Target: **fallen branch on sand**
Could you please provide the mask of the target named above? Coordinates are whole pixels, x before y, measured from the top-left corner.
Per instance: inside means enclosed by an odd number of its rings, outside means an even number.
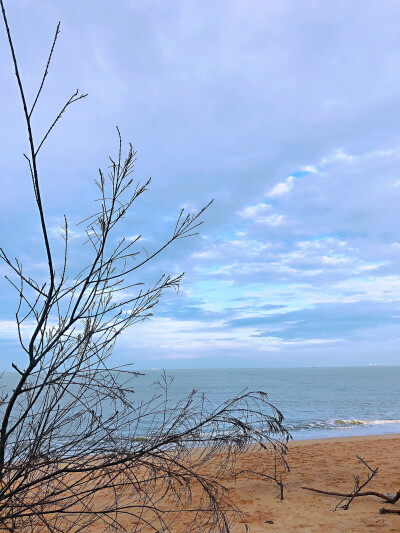
[[[379,512],[382,514],[400,514],[400,510],[396,509],[393,509],[381,508]]]
[[[356,454],[357,459],[370,471],[367,478],[361,485],[359,476],[354,476],[355,484],[353,491],[350,493],[345,493],[333,491],[329,491],[303,486],[302,489],[311,491],[316,493],[341,497],[342,499],[334,508],[335,512],[340,507],[345,510],[347,510],[352,502],[357,497],[374,496],[384,500],[387,503],[393,504],[400,500],[400,490],[393,494],[386,493],[386,494],[374,491],[366,491],[362,492],[362,489],[378,474],[378,467],[373,468],[361,457]],[[389,513],[396,514],[400,514],[400,510],[381,508],[379,513],[384,514]],[[347,501],[343,506],[342,504],[347,500]]]

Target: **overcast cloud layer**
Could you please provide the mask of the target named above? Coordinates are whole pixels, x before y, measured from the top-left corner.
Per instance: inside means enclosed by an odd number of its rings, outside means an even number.
[[[61,33],[46,86],[38,106],[35,124],[38,138],[76,87],[90,95],[66,114],[40,156],[43,197],[54,248],[60,250],[59,226],[65,212],[74,223],[92,211],[95,192],[91,179],[117,149],[116,123],[126,142],[132,141],[138,152],[137,179],[153,178],[151,189],[127,218],[123,229],[127,236],[143,235],[142,245],[150,251],[170,233],[181,206],[196,210],[213,198],[199,237],[183,241],[166,253],[142,276],[151,282],[161,273],[186,272],[180,295],[166,294],[152,321],[135,326],[121,338],[114,355],[115,362],[135,362],[138,368],[161,367],[352,365],[373,363],[398,364],[400,301],[400,32],[400,3],[389,0],[373,1],[184,1],[121,0],[117,5],[103,1],[68,2],[9,0],[6,5],[28,96],[32,96],[38,86],[56,24],[61,19]],[[0,115],[1,243],[11,256],[19,256],[32,277],[43,276],[47,267],[23,153],[27,148],[22,112],[3,28],[0,35]],[[0,317],[1,367],[9,370],[10,356],[22,362],[12,323],[17,299],[3,279],[1,283]],[[79,245],[71,267],[79,267]]]

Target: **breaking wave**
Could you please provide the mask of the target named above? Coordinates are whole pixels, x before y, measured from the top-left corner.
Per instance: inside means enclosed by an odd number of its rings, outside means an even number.
[[[369,426],[389,424],[400,424],[400,420],[398,419],[373,420],[361,419],[333,419],[329,420],[316,420],[306,423],[302,422],[286,424],[289,431],[310,430],[325,430],[350,429],[356,426]]]
[[[356,419],[348,420],[343,420],[337,419],[339,420],[334,420],[334,423],[341,427],[347,426],[370,425],[393,424],[400,424],[400,420],[360,420]]]

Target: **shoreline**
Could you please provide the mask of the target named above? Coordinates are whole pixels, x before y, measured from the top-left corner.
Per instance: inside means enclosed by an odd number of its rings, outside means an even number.
[[[337,436],[339,435],[328,437],[325,436],[321,437],[308,438],[310,437],[302,438],[294,438],[288,442],[288,445],[306,445],[316,443],[324,443],[325,441],[334,442],[344,442],[369,440],[384,439],[382,440],[391,439],[400,439],[400,432],[398,433],[387,433],[377,434],[361,435],[357,435]]]

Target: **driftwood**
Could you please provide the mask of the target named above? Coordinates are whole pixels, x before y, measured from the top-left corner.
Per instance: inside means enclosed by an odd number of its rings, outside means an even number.
[[[382,514],[399,514],[400,516],[400,510],[393,509],[381,508],[379,512]]]
[[[349,493],[345,493],[334,491],[330,491],[303,486],[302,489],[325,495],[338,496],[343,499],[334,507],[335,512],[339,507],[345,510],[347,510],[354,499],[358,497],[373,496],[382,499],[387,503],[393,504],[400,500],[400,490],[393,494],[386,493],[386,494],[375,491],[366,491],[362,492],[362,489],[371,482],[378,472],[378,467],[373,468],[361,457],[356,454],[357,459],[369,470],[367,478],[364,482],[360,484],[360,479],[358,475],[354,477],[355,483],[353,491]],[[384,514],[390,513],[395,514],[400,514],[400,510],[396,510],[381,508],[379,513]],[[342,504],[347,500],[347,501],[343,506]]]
[[[384,500],[388,503],[396,503],[400,498],[400,490],[395,495],[391,496],[381,493],[373,491],[366,491],[364,492],[360,492],[352,496],[356,497],[371,496],[375,496]],[[300,488],[307,490],[318,493],[322,494],[342,497],[349,498],[352,494],[341,493],[339,492],[322,490],[304,486]],[[394,511],[389,511],[392,512]]]

